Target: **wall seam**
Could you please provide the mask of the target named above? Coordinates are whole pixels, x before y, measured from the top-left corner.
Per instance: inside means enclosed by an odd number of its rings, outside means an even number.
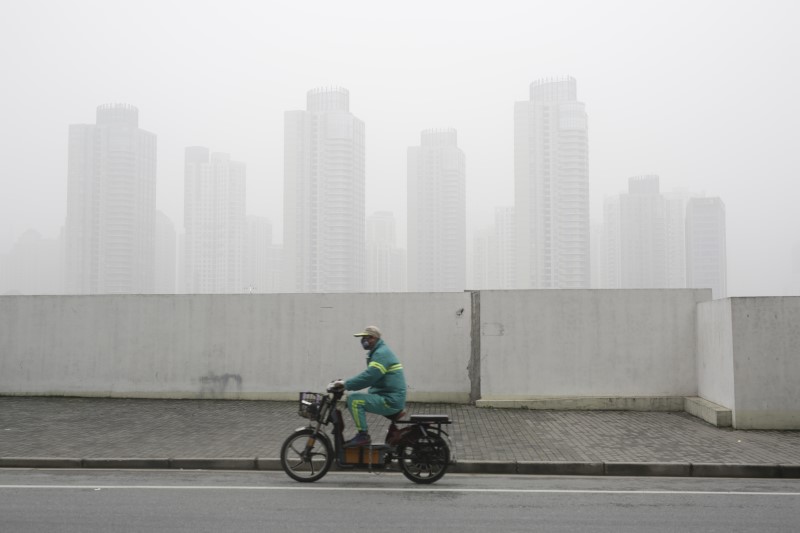
[[[481,398],[481,346],[480,342],[481,338],[480,323],[480,291],[470,291],[471,297],[471,318],[470,345],[471,351],[468,366],[468,375],[470,383],[470,391],[469,400],[472,405]]]

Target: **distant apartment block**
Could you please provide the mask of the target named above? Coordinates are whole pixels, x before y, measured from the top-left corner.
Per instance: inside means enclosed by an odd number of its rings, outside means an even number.
[[[468,261],[466,271],[467,280],[466,290],[486,290],[490,288],[490,276],[489,253],[488,251],[492,227],[483,227],[475,231],[472,236],[471,245],[467,250],[468,256]]]
[[[688,288],[711,288],[713,298],[718,299],[727,297],[726,219],[725,206],[721,199],[716,197],[707,198],[693,198],[689,200],[686,209],[686,275]]]
[[[659,177],[654,175],[629,178],[629,193],[606,199],[605,209],[605,227],[607,232],[606,251],[609,255],[606,264],[606,288],[667,288],[667,247],[666,202],[660,192]]]
[[[176,278],[177,274],[177,235],[174,223],[167,215],[160,211],[156,211],[156,218],[155,261],[155,273],[154,292],[157,294],[175,294],[177,290]]]
[[[620,205],[619,196],[614,197],[606,197],[604,201],[602,232],[602,244],[598,247],[602,264],[598,271],[600,278],[599,288],[621,288],[621,246],[620,223]]]
[[[184,293],[245,293],[243,277],[244,257],[246,175],[245,164],[231,160],[227,153],[211,153],[206,147],[188,147],[185,153],[184,210],[185,247],[184,274]]]
[[[666,284],[668,288],[686,288],[686,246],[685,241],[686,233],[685,229],[686,207],[689,196],[687,191],[676,190],[662,193],[665,200],[666,253],[667,257],[666,273],[667,277]]]
[[[607,198],[604,207],[604,224],[598,232],[600,240],[596,251],[600,264],[596,270],[601,288],[713,288],[715,299],[726,293],[725,220],[724,206],[719,198],[690,198],[686,191],[661,192],[658,175],[630,177],[628,193]]]
[[[560,79],[536,81],[530,85],[530,99],[515,104],[515,205],[517,242],[517,273],[515,282],[519,288],[588,288],[590,284],[590,226],[588,144],[588,122],[584,103],[577,101],[576,79],[570,77]]]
[[[465,154],[457,145],[457,132],[453,129],[433,129],[421,132],[421,146],[411,147],[407,151],[408,193],[408,286],[410,291],[421,292],[450,291],[464,291],[466,282],[466,223]]]
[[[607,279],[605,262],[606,256],[605,225],[601,222],[593,222],[590,227],[591,273],[591,288],[605,288]]]
[[[394,215],[390,212],[382,211],[368,216],[366,220],[366,246],[367,280],[365,290],[369,292],[403,292],[406,288],[406,257],[404,251],[396,246],[396,223]]]
[[[186,289],[187,285],[186,280],[186,236],[185,231],[177,233],[177,247],[178,245],[177,256],[176,287],[178,293],[187,293]]]
[[[363,290],[366,276],[365,261],[365,125],[349,111],[349,92],[343,88],[319,88],[307,92],[307,110],[287,111],[284,117],[284,254],[283,285],[287,292],[351,292]]]
[[[249,215],[247,218],[245,239],[244,268],[244,277],[243,281],[247,293],[272,293],[281,292],[281,246],[273,243],[273,226],[268,218]]]
[[[514,207],[495,207],[494,224],[475,233],[473,240],[471,260],[472,270],[470,289],[510,289],[515,287],[516,269],[516,243],[514,226],[515,225]]]
[[[55,239],[43,238],[36,230],[27,230],[20,237],[7,254],[0,254],[0,295],[8,294],[29,295],[43,295],[62,294],[64,289],[63,284],[63,235]]]
[[[656,174],[629,178],[629,188],[628,193],[605,199],[604,221],[598,253],[601,262],[597,271],[601,278],[600,288],[685,288],[685,209],[688,193],[679,191],[666,193],[661,193],[660,178]]]
[[[800,242],[799,242],[793,246],[790,267],[790,274],[786,289],[786,294],[791,295],[800,296]]]
[[[138,108],[125,104],[108,104],[97,107],[96,124],[71,125],[69,129],[67,207],[65,236],[66,292],[70,294],[136,293],[151,293],[154,288],[156,174],[156,135],[138,128]]]
[[[494,254],[493,264],[496,272],[496,286],[500,289],[511,289],[516,287],[517,267],[516,269],[517,250],[516,231],[515,227],[516,217],[514,207],[499,207],[495,209],[494,238],[492,253]]]

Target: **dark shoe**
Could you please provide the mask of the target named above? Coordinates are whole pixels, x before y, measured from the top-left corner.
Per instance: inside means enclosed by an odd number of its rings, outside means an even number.
[[[344,444],[345,447],[353,447],[366,446],[371,444],[371,438],[369,434],[364,431],[359,432],[351,439]]]

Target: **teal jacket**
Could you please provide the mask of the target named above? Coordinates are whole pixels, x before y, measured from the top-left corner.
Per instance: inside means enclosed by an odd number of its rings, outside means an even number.
[[[403,367],[397,357],[381,338],[369,353],[366,360],[367,368],[359,374],[345,381],[345,389],[353,391],[369,387],[369,393],[379,395],[385,399],[388,407],[401,409],[405,406],[406,386]]]

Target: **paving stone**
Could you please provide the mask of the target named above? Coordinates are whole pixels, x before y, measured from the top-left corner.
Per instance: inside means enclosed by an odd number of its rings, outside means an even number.
[[[297,415],[296,402],[203,400],[174,400],[29,397],[0,397],[0,458],[103,459],[121,458],[244,459],[254,468],[278,457],[282,441],[293,431],[308,422]],[[615,411],[553,411],[484,409],[468,405],[412,403],[407,407],[410,414],[448,414],[454,423],[445,427],[450,434],[455,460],[464,462],[667,463],[767,465],[800,465],[800,431],[748,431],[715,427],[686,413]],[[382,443],[388,423],[384,418],[369,414],[368,419],[373,440]],[[354,432],[350,418],[345,412],[346,436]],[[786,476],[796,475],[795,468],[787,468]],[[702,466],[699,471],[713,472],[713,468]],[[753,473],[773,471],[761,468]]]

